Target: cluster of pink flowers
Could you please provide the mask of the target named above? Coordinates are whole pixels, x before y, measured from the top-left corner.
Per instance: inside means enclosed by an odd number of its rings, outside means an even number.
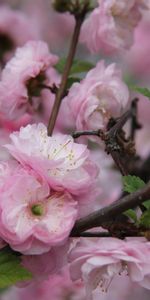
[[[78,74],[75,59],[75,68],[71,69],[66,89],[62,97],[62,102],[52,135],[50,137],[47,129],[54,102],[62,80],[62,75],[58,70],[63,64],[60,57],[66,45],[62,45],[61,53],[57,50],[55,55],[54,48],[62,43],[62,37],[67,37],[74,22],[73,15],[53,13],[51,2],[39,0],[35,2],[36,1],[22,1],[25,10],[31,9],[32,21],[24,13],[3,5],[0,6],[0,185],[0,249],[10,246],[11,250],[19,252],[22,266],[32,273],[32,279],[23,283],[18,282],[18,287],[13,287],[1,296],[2,300],[38,299],[49,300],[118,300],[139,300],[137,294],[132,295],[133,286],[142,294],[150,289],[150,243],[144,238],[127,238],[123,240],[115,238],[85,238],[77,239],[72,237],[72,229],[77,221],[88,214],[111,203],[119,198],[122,192],[122,176],[114,166],[114,161],[106,153],[99,137],[91,136],[74,140],[72,136],[73,131],[109,130],[110,120],[117,119],[127,110],[131,103],[131,99],[128,86],[125,82],[121,67],[118,60],[114,62],[96,58],[97,64],[84,76],[83,71],[78,81],[74,75]],[[104,52],[108,54],[120,53],[133,47],[124,61],[130,60],[136,51],[140,54],[139,71],[144,54],[137,45],[140,41],[134,45],[134,33],[139,31],[138,26],[145,12],[150,12],[150,0],[100,0],[94,1],[95,7],[87,16],[81,28],[79,42],[86,44],[91,53]],[[141,98],[139,105],[139,119],[141,123],[147,125],[135,137],[137,152],[143,158],[148,157],[150,147],[148,135],[149,131],[149,104],[143,105],[147,98]],[[54,19],[57,29],[55,33],[51,27]],[[76,81],[68,88],[71,80]],[[51,6],[49,23],[49,11],[45,12]],[[62,26],[62,19],[68,25]],[[58,40],[58,32],[63,36]],[[141,145],[141,137],[145,146]],[[146,37],[142,35],[143,43]],[[38,21],[35,16],[40,16]],[[98,228],[99,233],[103,228]]]
[[[55,135],[52,137],[47,137],[47,128],[42,124],[37,125],[29,125],[18,132],[14,133],[10,136],[12,143],[7,145],[9,151],[15,160],[10,160],[1,165],[1,199],[0,208],[1,213],[0,221],[1,225],[0,234],[7,243],[14,249],[26,254],[41,254],[50,250],[51,246],[59,245],[65,242],[79,214],[80,206],[80,197],[86,198],[87,204],[89,199],[88,190],[93,188],[97,174],[97,168],[92,162],[89,157],[89,153],[86,146],[74,143],[72,136],[62,135]]]

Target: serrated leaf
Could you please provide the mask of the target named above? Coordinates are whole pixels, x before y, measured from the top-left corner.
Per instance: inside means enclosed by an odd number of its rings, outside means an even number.
[[[142,214],[142,215],[139,221],[139,224],[144,227],[148,229],[150,228],[150,209],[146,211]]]
[[[123,188],[125,192],[131,193],[136,191],[141,188],[145,186],[145,182],[143,180],[136,176],[129,175],[127,176],[123,176]]]
[[[130,88],[135,91],[149,98],[150,98],[150,89],[149,89],[145,87],[132,86],[131,84]]]
[[[19,256],[15,254],[16,253],[12,251],[7,249],[8,248],[3,248],[5,249],[0,250],[0,289],[5,288],[15,284],[18,282],[28,280],[32,278],[32,274],[28,271],[21,265],[21,261]]]
[[[127,210],[125,213],[124,211],[124,215],[128,217],[135,222],[137,222],[137,218],[136,213],[134,210],[131,209]]]
[[[82,72],[87,72],[93,68],[94,66],[95,65],[90,62],[86,61],[74,60],[74,61],[71,68],[70,72],[70,76],[74,75],[75,74],[84,73]],[[55,68],[56,68],[58,72],[62,74],[63,73],[66,62],[66,58],[61,58],[57,64],[56,64]]]

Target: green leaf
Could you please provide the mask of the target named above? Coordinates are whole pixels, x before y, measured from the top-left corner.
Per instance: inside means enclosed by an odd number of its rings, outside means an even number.
[[[58,63],[57,63],[55,67],[58,72],[62,74],[66,63],[66,58],[61,58]]]
[[[128,73],[124,74],[124,77],[123,78],[125,82],[130,89],[133,89],[134,86],[136,86],[136,82],[134,77],[130,74],[126,74]]]
[[[73,63],[70,73],[70,75],[81,73],[90,71],[93,67],[94,69],[94,64],[90,63],[92,62],[82,61],[77,60]]]
[[[84,73],[82,72],[87,72],[93,68],[94,66],[95,65],[90,62],[77,60],[74,60],[74,61],[71,68],[70,73],[71,76],[75,74]],[[63,73],[66,62],[66,58],[61,58],[57,64],[56,64],[55,68],[56,68],[58,72],[62,74]]]
[[[129,175],[127,176],[123,176],[123,188],[125,192],[131,193],[136,191],[141,188],[145,186],[145,184],[143,180],[136,176]]]
[[[135,91],[149,98],[150,98],[150,89],[144,87],[132,86],[131,84],[130,88]]]
[[[142,214],[142,215],[139,221],[139,224],[147,229],[149,229],[150,227],[150,209],[146,211]]]
[[[69,89],[72,85],[72,84],[76,82],[80,82],[81,79],[77,77],[69,77],[67,83],[67,89]]]
[[[136,213],[134,210],[131,209],[127,210],[125,213],[124,211],[124,215],[128,217],[135,222],[137,222],[137,218]]]
[[[143,202],[144,207],[148,210],[149,208],[150,210],[150,200],[146,200],[148,201]]]
[[[2,289],[8,287],[17,283],[18,282],[28,280],[32,278],[32,274],[24,268],[21,264],[21,260],[19,256],[14,252],[6,247],[5,249],[0,250],[0,288]]]

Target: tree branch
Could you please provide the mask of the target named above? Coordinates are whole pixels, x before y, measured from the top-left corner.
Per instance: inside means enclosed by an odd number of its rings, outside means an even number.
[[[140,125],[137,118],[137,114],[138,110],[137,104],[139,100],[140,99],[136,98],[132,101],[131,107],[132,105],[132,114],[131,129],[131,140],[134,140],[135,138],[136,131],[142,128],[141,123]]]
[[[91,131],[79,131],[72,134],[73,137],[76,138],[83,136],[89,135],[93,136],[97,136],[103,140],[106,146],[106,149],[105,149],[108,154],[110,153],[115,163],[120,171],[122,175],[128,175],[128,171],[125,165],[124,160],[124,152],[123,145],[124,144],[120,145],[121,137],[119,142],[119,134],[127,121],[129,119],[132,117],[132,105],[130,109],[121,116],[121,117],[116,120],[111,119],[108,125],[108,130],[106,131],[100,130],[102,129]]]
[[[124,212],[129,209],[132,208],[136,207],[142,203],[150,198],[150,180],[145,187],[131,194],[126,196],[123,198],[116,201],[110,205],[103,208],[95,212],[88,215],[88,216],[81,219],[77,221],[73,229],[72,228],[71,236],[75,236],[80,233],[89,229],[96,227],[102,226],[104,222],[110,220],[114,217],[116,217]]]
[[[100,129],[99,130],[95,130],[91,131],[90,130],[84,131],[77,131],[72,134],[72,137],[75,139],[80,137],[81,136],[97,136],[101,138],[104,136],[104,132]]]
[[[75,234],[71,236],[74,237],[82,237],[89,238],[87,237],[93,238],[91,237],[95,238],[97,237],[98,238],[103,237],[107,238],[105,237],[114,237],[114,235],[109,232],[92,232],[86,231],[88,232],[82,232],[75,235]],[[130,233],[129,231],[126,236],[127,237],[141,237],[145,236],[144,233],[145,232],[138,232],[133,234],[132,232]]]
[[[82,232],[76,235],[73,236],[75,237],[112,237],[112,235],[108,232]]]

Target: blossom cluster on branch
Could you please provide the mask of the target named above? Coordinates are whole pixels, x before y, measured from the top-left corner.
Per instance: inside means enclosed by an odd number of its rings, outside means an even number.
[[[150,0],[80,0],[26,1],[16,2],[17,9],[9,4],[0,4],[0,289],[2,300],[39,299],[48,300],[97,300],[148,299],[150,287],[150,165],[149,121],[150,107],[148,101],[150,97],[150,90],[144,86],[149,84],[148,78],[150,62],[140,44],[140,33],[148,54],[150,49],[150,43],[146,42],[141,32],[150,24]],[[68,38],[72,39],[68,51]],[[76,60],[76,51],[79,46],[78,57]],[[1,290],[12,285],[7,291]],[[65,50],[68,54],[62,57]]]

